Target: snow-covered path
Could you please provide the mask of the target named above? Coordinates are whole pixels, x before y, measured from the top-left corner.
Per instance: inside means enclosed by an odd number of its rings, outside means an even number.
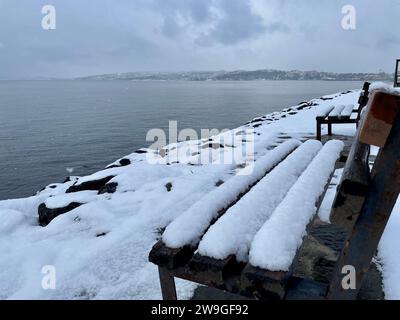
[[[233,164],[212,164],[196,165],[202,153],[210,150],[204,146],[210,141],[190,141],[168,146],[159,155],[152,152],[145,154],[134,153],[125,157],[131,163],[125,166],[107,169],[86,177],[72,177],[69,182],[50,185],[35,196],[23,199],[0,201],[0,298],[24,299],[161,299],[157,268],[148,261],[148,253],[155,242],[160,238],[162,230],[174,219],[186,211],[197,201],[233,177],[237,167],[246,162],[245,157]],[[322,108],[340,105],[356,104],[359,93],[355,91],[324,97],[256,119],[251,123],[239,128],[235,133],[250,127],[255,129],[254,140],[256,161],[276,146],[290,138],[302,139],[315,136],[315,118]],[[400,243],[397,231],[400,227],[400,206],[397,206],[380,246],[380,257],[383,263],[385,290],[388,298],[400,298],[400,257],[396,254]],[[119,183],[116,192],[99,194],[92,191],[82,191],[74,193],[65,193],[73,184],[102,178],[112,176],[111,182]],[[45,202],[48,208],[64,206],[72,202],[84,203],[75,209],[57,217],[46,228],[38,225],[38,206]],[[43,277],[42,267],[48,265],[56,266],[56,290],[43,290],[41,285]],[[190,298],[196,285],[178,280],[177,285],[179,298]],[[354,135],[355,125],[334,126],[334,134]],[[224,148],[211,148],[211,159],[231,151],[226,143]],[[323,218],[327,216],[331,192],[320,214]],[[232,146],[246,143],[241,136],[236,134]],[[156,160],[157,164],[149,164],[148,160]],[[179,164],[170,160],[179,158]]]

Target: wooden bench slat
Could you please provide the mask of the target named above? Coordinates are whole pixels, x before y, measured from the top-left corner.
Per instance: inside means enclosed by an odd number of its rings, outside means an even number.
[[[354,107],[355,106],[351,104],[346,106],[345,107],[341,113],[339,117],[339,119],[349,119],[351,116],[353,112]]]
[[[339,118],[339,117],[344,109],[345,109],[345,106],[343,105],[337,105],[339,106],[335,106],[335,108],[329,113],[328,118],[328,119],[332,119]]]
[[[186,263],[190,260],[194,253],[194,249],[189,246],[183,246],[185,247],[175,249],[167,247],[162,240],[159,240],[153,247],[149,254],[149,261],[157,265],[171,270],[180,267]]]
[[[326,107],[321,109],[318,113],[316,118],[321,120],[326,118],[335,107],[333,106],[328,106]]]

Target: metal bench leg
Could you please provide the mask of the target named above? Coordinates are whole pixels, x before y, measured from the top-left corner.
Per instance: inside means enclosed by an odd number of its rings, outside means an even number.
[[[322,137],[321,139],[321,125],[320,121],[317,120],[317,125],[315,126],[317,126],[316,130],[317,134],[317,140],[321,141]]]
[[[328,123],[328,135],[331,136],[332,136],[332,124],[330,123]]]
[[[160,267],[158,267],[159,273],[160,283],[162,294],[163,300],[177,300],[176,288],[174,278],[167,269]]]

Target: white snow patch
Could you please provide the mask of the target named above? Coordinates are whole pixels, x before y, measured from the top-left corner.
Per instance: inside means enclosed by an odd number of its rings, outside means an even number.
[[[396,88],[391,85],[388,84],[383,82],[373,82],[370,86],[369,90],[371,94],[374,91],[382,91],[393,94],[398,95],[400,95],[400,88]]]
[[[378,255],[382,263],[383,279],[383,283],[385,295],[385,299],[392,300],[400,300],[400,253],[399,255],[400,241],[399,231],[400,229],[400,201],[399,198],[393,210],[389,221],[380,242],[378,250]]]
[[[60,208],[65,207],[74,202],[77,203],[87,203],[93,201],[94,201],[98,198],[97,191],[80,191],[82,192],[71,193],[58,195],[56,196],[47,198],[45,202],[46,207],[50,209]]]

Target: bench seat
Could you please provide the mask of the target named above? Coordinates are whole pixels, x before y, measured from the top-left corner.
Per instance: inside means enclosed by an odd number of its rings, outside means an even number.
[[[309,140],[296,148],[264,177],[221,215],[206,213],[204,208],[210,206],[203,201],[209,201],[210,197],[206,197],[193,206],[195,208],[200,205],[203,209],[202,216],[217,217],[208,221],[207,228],[202,227],[202,235],[199,240],[196,229],[191,238],[186,237],[185,242],[181,242],[181,231],[190,229],[197,218],[196,211],[189,210],[170,224],[164,232],[163,239],[158,242],[150,253],[150,260],[161,268],[160,274],[181,278],[205,285],[250,297],[271,298],[282,299],[285,294],[286,281],[290,278],[289,266],[302,242],[302,238],[308,224],[316,213],[327,189],[344,145],[339,141],[330,141],[323,147],[317,140]],[[257,258],[263,253],[262,246],[269,245],[268,234],[271,226],[283,228],[297,240],[290,239],[288,245],[283,233],[275,234],[275,243],[280,243],[283,249],[291,248],[290,253],[286,258],[288,265],[276,268],[260,267]],[[305,187],[312,192],[300,197]],[[177,248],[176,243],[182,245]],[[301,206],[301,215],[298,211]],[[279,254],[274,258],[279,259]],[[257,286],[262,283],[262,287]]]
[[[322,137],[322,125],[327,123],[328,127],[328,135],[332,137],[332,124],[355,124],[358,126],[359,121],[361,112],[368,102],[369,89],[370,83],[366,82],[360,94],[358,109],[353,104],[345,105],[329,106],[322,108],[318,113],[316,117],[316,139],[321,141]]]

